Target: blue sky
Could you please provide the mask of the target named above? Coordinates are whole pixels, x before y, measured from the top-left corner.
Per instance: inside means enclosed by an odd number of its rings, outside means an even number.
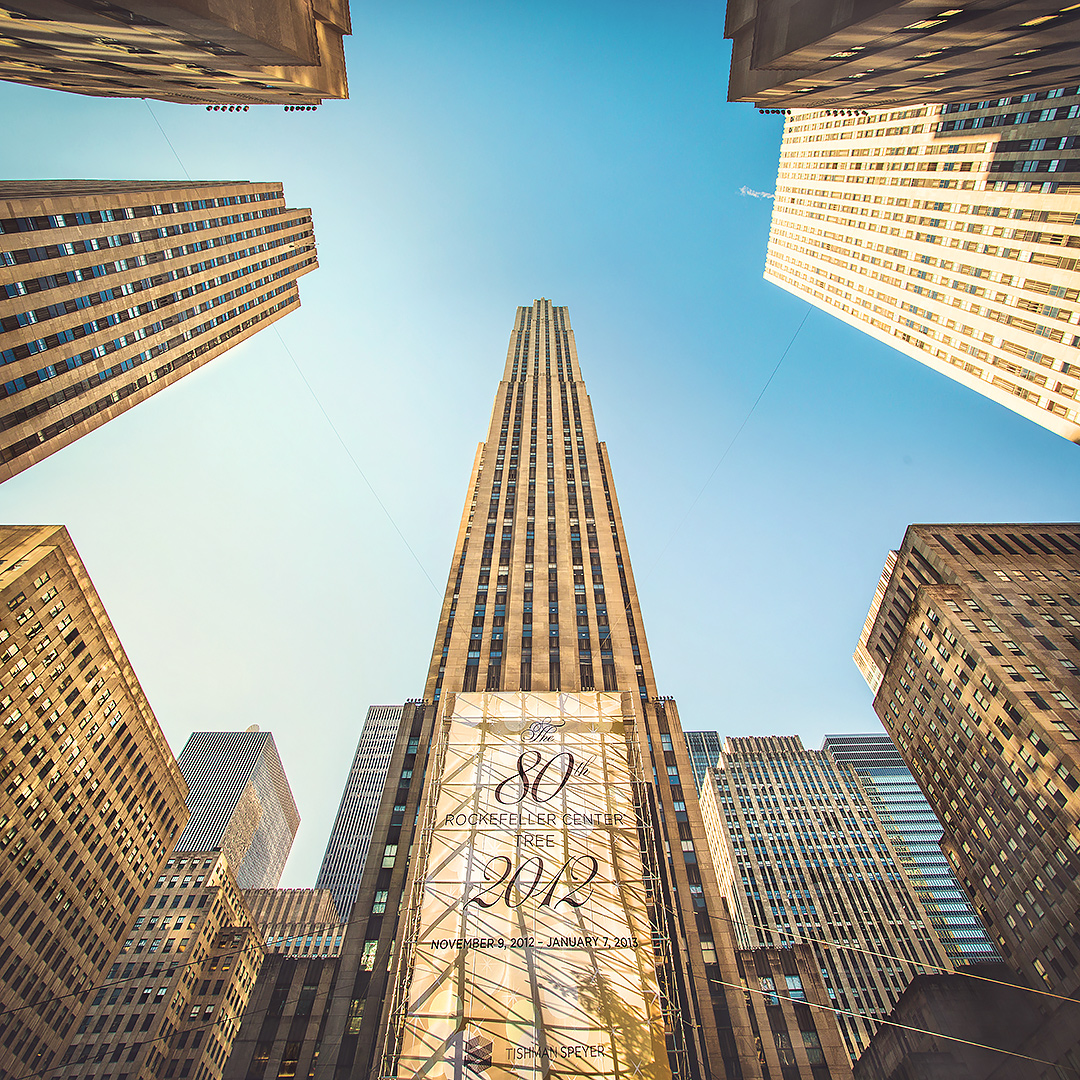
[[[100,100],[0,84],[2,175],[8,178],[114,177],[282,180],[290,205],[312,208],[321,267],[301,281],[302,310],[195,374],[0,488],[0,517],[9,522],[62,522],[70,528],[174,751],[193,729],[259,725],[274,731],[304,820],[283,884],[312,884],[366,707],[420,695],[475,443],[483,438],[516,307],[543,295],[569,308],[598,425],[610,451],[659,686],[678,700],[684,726],[738,734],[798,733],[813,747],[826,732],[874,729],[869,693],[850,658],[886,554],[912,521],[1075,520],[1080,516],[1080,450],[815,309],[721,467],[716,466],[807,311],[807,305],[761,279],[772,202],[739,193],[774,189],[781,120],[725,101],[728,54],[720,3],[416,3],[355,6],[347,48],[351,100],[300,114],[262,106],[240,115],[153,103],[181,167],[144,102]],[[439,590],[428,582],[329,427],[321,404]]]

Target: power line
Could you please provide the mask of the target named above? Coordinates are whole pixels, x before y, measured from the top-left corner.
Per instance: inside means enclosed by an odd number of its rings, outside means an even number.
[[[673,530],[655,560],[654,567],[660,563],[668,548],[687,520],[723,463],[749,421],[794,344],[810,313],[813,309],[808,305],[806,312],[770,374],[738,428],[733,435],[710,473],[682,517]]]
[[[335,436],[366,485],[433,589],[438,595],[439,589],[366,475],[337,428],[276,327],[274,325],[274,332]],[[192,179],[179,155],[146,98],[142,99],[161,133],[188,180]]]
[[[143,100],[150,114],[173,154],[188,181],[191,182],[191,177],[181,159],[175,148],[150,105],[149,101],[144,98]]]
[[[363,470],[334,423],[282,337],[276,326],[273,326],[274,331],[279,341],[292,362],[296,370],[344,451],[407,549],[436,593],[440,592],[437,586]]]
[[[960,969],[943,967],[926,961],[909,959],[855,945],[847,945],[825,939],[811,937],[801,932],[797,934],[747,921],[745,924],[758,930],[791,938],[794,943],[804,942],[839,949],[844,949],[866,955],[895,961],[912,966],[922,967],[942,974],[957,975],[1019,990],[1060,1001],[1080,1005],[1077,999],[1032,987],[989,977]]]
[[[812,309],[808,306],[806,312],[751,406],[706,479],[685,512],[668,537],[652,565],[642,576],[642,580],[647,579],[660,563],[667,550],[688,519],[749,421],[794,344]],[[601,640],[601,649],[611,641],[611,633],[616,624],[610,628],[606,639]],[[626,622],[630,604],[624,605],[621,617]]]
[[[1041,1065],[1046,1065],[1059,1070],[1066,1069],[1079,1076],[1080,1071],[1069,1065],[1065,1065],[1013,1051],[919,1027],[851,1011],[806,1000],[805,1001],[778,994],[773,991],[763,990],[710,977],[709,981],[727,987],[772,998],[778,998],[836,1014],[867,1020],[878,1025],[883,1025],[934,1037],[980,1049],[1002,1054]]]

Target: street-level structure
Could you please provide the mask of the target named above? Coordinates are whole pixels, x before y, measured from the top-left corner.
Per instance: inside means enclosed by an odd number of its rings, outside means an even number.
[[[310,211],[287,208],[280,184],[239,182],[39,181],[0,181],[0,481],[7,479],[104,424],[300,306],[297,278],[318,266]]]
[[[853,1063],[915,975],[952,966],[867,794],[854,771],[824,751],[805,749],[797,736],[726,738],[718,768],[712,770],[701,794],[702,814],[722,893],[730,906],[739,944],[743,949],[804,943],[813,951],[832,1005],[842,1011],[836,1017]]]
[[[1080,990],[1080,675],[1080,526],[1065,524],[910,525],[884,586],[881,605],[864,630],[867,655],[877,664],[881,679],[873,706],[944,826],[943,851],[992,934],[1004,961],[1033,985],[1067,997]]]
[[[821,748],[836,760],[853,768],[926,912],[952,964],[993,963],[1001,959],[939,847],[944,830],[888,734],[882,733],[827,735]]]
[[[763,108],[816,108],[851,109],[921,105],[927,101],[964,102],[1053,89],[1080,78],[1080,43],[1075,38],[1077,12],[1054,2],[1012,2],[954,8],[897,2],[862,7],[835,0],[810,6],[788,0],[728,0],[725,35],[733,41],[728,98],[732,101],[753,101]]]
[[[186,821],[185,782],[100,599],[67,531],[61,526],[5,526],[0,529],[0,722],[0,865],[0,1076],[49,1076],[126,938]]]
[[[928,105],[849,116],[818,110],[792,112],[785,121],[764,278],[946,376],[1074,442],[1080,440],[1080,228],[1080,153],[1075,152],[1080,86],[959,105]]]
[[[387,772],[403,714],[403,706],[369,706],[315,886],[331,892],[341,920],[347,920],[361,880],[378,807],[384,791]]]
[[[86,4],[75,0],[24,0],[4,21],[4,36],[0,40],[0,79],[86,95],[125,98],[140,97],[183,103],[317,103],[326,98],[348,98],[343,40],[351,31],[348,0],[323,0],[310,4],[295,0],[262,0],[256,5],[224,0],[211,6],[163,0],[153,3],[131,0],[126,8],[107,3]]]

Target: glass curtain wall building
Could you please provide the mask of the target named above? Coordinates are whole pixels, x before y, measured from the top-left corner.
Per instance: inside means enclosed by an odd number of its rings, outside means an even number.
[[[684,733],[694,777],[695,787],[699,794],[706,779],[708,769],[717,765],[722,751],[722,739],[717,731],[688,731]]]
[[[1000,961],[999,956],[970,902],[954,876],[939,843],[943,833],[941,825],[899,752],[887,734],[828,735],[821,748],[855,770],[918,895],[953,964]]]
[[[377,812],[384,789],[393,748],[404,711],[404,706],[371,706],[368,711],[316,883],[316,888],[330,890],[341,920],[347,921],[360,884]]]

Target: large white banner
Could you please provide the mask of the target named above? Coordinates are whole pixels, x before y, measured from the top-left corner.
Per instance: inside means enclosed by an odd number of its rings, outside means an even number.
[[[419,905],[419,930],[411,956],[411,979],[396,1076],[470,1080],[535,1077],[670,1078],[663,1027],[620,693],[488,693],[455,694],[431,833],[426,866],[417,868],[413,902]]]

